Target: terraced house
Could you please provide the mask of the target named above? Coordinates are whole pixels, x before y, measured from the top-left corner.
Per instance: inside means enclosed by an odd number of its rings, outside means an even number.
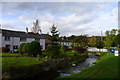
[[[46,49],[46,47],[50,41],[47,39],[47,36],[50,36],[47,34],[41,34],[29,32],[25,31],[27,32],[19,31],[15,31],[3,29],[0,29],[0,40],[1,38],[0,48],[5,47],[9,48],[11,52],[16,52],[21,43],[25,43],[30,42],[35,40],[39,42],[40,42],[40,43],[42,50]],[[69,47],[70,49],[71,43],[71,42],[67,40],[68,41],[64,40],[60,40],[59,43],[59,44],[63,44]]]
[[[2,29],[1,32],[2,37],[1,35],[2,42],[1,46],[2,45],[1,47],[6,47],[10,48],[10,52],[11,50],[12,52],[16,50],[17,50],[21,43],[25,43],[30,42],[35,40],[40,42],[41,48],[44,49],[45,49],[45,37],[39,34],[31,33],[29,32],[15,31]]]

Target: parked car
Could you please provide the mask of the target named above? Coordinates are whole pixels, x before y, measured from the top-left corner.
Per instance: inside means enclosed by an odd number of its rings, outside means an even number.
[[[120,52],[119,50],[114,48],[110,48],[109,50],[108,48],[108,51],[114,53],[115,51],[119,51]]]

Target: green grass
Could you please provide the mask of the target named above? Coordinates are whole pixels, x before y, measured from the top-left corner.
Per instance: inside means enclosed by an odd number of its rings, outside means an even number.
[[[55,80],[61,80],[61,78],[69,78],[69,80],[75,80],[77,78],[118,78],[119,74],[118,76],[118,64],[119,66],[118,60],[120,60],[120,56],[114,56],[114,54],[112,53],[105,53],[98,61],[97,59],[97,64],[96,64],[92,66],[88,67],[80,72],[80,73],[73,74],[69,76],[62,77]]]
[[[8,53],[2,53],[1,55],[0,53],[0,58],[1,56],[4,57],[18,57],[19,55],[19,53],[12,53],[14,54]]]
[[[44,59],[40,60],[36,59],[38,58],[32,57],[13,57],[17,55],[18,54],[4,54],[4,57],[2,57],[2,65],[3,71],[7,71],[12,67],[17,67],[15,68],[20,67],[31,66],[32,65],[42,63],[45,61]],[[0,56],[0,58],[1,58],[1,57]]]
[[[66,52],[67,54],[72,55],[79,53],[73,50],[70,51]]]

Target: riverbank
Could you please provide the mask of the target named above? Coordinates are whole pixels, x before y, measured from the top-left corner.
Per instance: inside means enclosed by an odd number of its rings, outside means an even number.
[[[88,79],[89,78],[93,79],[91,78],[95,79],[93,78],[119,78],[118,65],[120,65],[119,60],[120,62],[120,56],[114,56],[114,54],[112,53],[104,53],[104,55],[100,57],[99,61],[98,59],[95,65],[88,67],[83,70],[79,73],[73,74],[69,76],[66,76],[55,79],[55,80],[68,79],[69,77],[69,80],[74,80],[78,79],[87,78]]]
[[[36,59],[33,60],[34,61],[36,60],[37,62],[36,64],[32,64],[28,66],[24,66],[21,65],[26,65],[24,64],[24,60],[22,61],[19,59],[24,58],[26,61],[26,57],[3,57],[3,64],[4,62],[3,66],[4,66],[2,71],[3,71],[2,77],[7,80],[10,79],[31,79],[36,80],[40,79],[45,80],[52,80],[56,78],[59,74],[59,72],[56,72],[56,70],[67,67],[69,67],[73,64],[76,64],[82,62],[88,57],[87,54],[76,54],[76,55],[68,57],[69,58],[56,59],[48,60],[42,63],[38,63],[40,62]],[[17,65],[15,64],[20,64],[21,66],[15,66]],[[28,64],[30,64],[30,61],[28,61]],[[19,63],[21,62],[22,64]],[[26,62],[27,64],[27,61]],[[6,66],[8,67],[5,67]]]
[[[62,77],[63,76],[67,76],[72,74],[81,72],[81,71],[87,67],[94,65],[94,63],[95,63],[98,58],[99,60],[99,56],[96,56],[96,55],[92,53],[88,53],[88,58],[84,61],[80,63],[77,65],[72,66],[68,68],[66,68],[59,70],[60,74],[59,76]]]

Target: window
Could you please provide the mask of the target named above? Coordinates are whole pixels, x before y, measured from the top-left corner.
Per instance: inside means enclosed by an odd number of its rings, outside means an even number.
[[[13,48],[14,49],[18,49],[18,45],[14,45]]]
[[[69,46],[69,41],[68,44]]]
[[[6,48],[10,48],[10,45],[5,45]]]
[[[26,40],[26,38],[20,38],[20,42],[21,41],[25,42]]]
[[[36,41],[40,41],[40,38],[35,38]]]
[[[5,40],[6,41],[10,41],[10,37],[7,37],[6,35]]]
[[[41,49],[43,49],[43,45],[40,45]]]

